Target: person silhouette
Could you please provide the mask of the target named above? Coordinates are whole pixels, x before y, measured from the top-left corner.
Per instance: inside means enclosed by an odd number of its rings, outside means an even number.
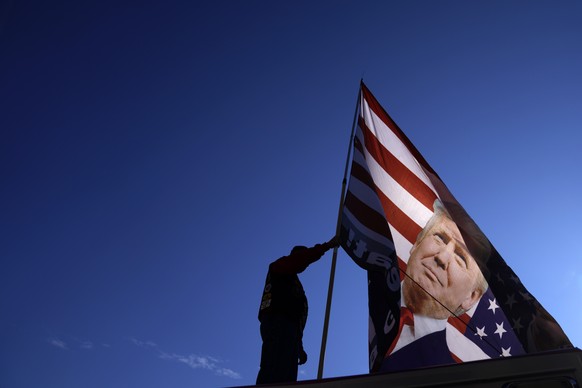
[[[283,382],[292,382],[297,380],[298,365],[304,364],[307,360],[307,355],[303,348],[302,339],[308,313],[308,303],[303,287],[297,275],[302,272],[312,263],[320,259],[326,251],[338,245],[338,238],[334,237],[328,241],[309,248],[304,246],[294,246],[289,255],[280,258],[270,264],[266,279],[258,316],[260,323],[260,330],[262,342],[260,369],[255,383],[260,384]]]

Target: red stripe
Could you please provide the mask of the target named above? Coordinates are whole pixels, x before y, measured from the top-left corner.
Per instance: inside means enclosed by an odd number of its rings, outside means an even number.
[[[377,195],[381,205],[385,212],[385,220],[389,220],[393,227],[401,233],[406,239],[412,243],[416,242],[416,238],[422,228],[419,226],[403,212],[386,196],[376,187],[372,178],[368,171],[364,167],[353,161],[351,171],[351,175],[372,189]],[[353,212],[354,215],[357,215],[358,219],[363,218],[365,220],[366,216]],[[389,234],[385,236],[392,236]]]
[[[397,182],[407,191],[412,195],[428,209],[432,211],[434,202],[437,197],[430,187],[428,186],[412,172],[389,151],[385,148],[366,125],[361,116],[359,124],[362,129],[364,135],[366,148],[379,165]]]
[[[398,208],[382,191],[378,189],[368,171],[364,167],[354,161],[352,164],[351,175],[372,189],[376,194],[385,213],[385,219],[409,241],[413,244],[422,228],[405,213]],[[352,213],[355,215],[358,213]]]
[[[373,179],[368,170],[364,167],[358,163],[354,161],[351,168],[351,175],[363,183],[371,189],[371,190],[376,191],[376,187],[374,183]]]
[[[367,102],[369,107],[393,132],[405,145],[411,153],[424,168],[440,179],[437,174],[428,163],[408,138],[379,103],[362,81],[361,88],[364,98]]]
[[[455,353],[450,352],[451,355],[453,359],[456,363],[463,363],[463,362],[459,357],[454,354]]]
[[[346,194],[345,206],[358,220],[361,223],[369,229],[383,236],[390,237],[390,231],[385,218],[379,213],[360,200],[348,190]]]
[[[363,155],[364,155],[364,151],[363,146],[359,138],[355,137],[354,140],[354,148],[358,150]]]
[[[363,167],[356,163],[353,163],[351,175],[370,187],[374,190],[384,211],[384,221],[389,223],[410,242],[414,243],[422,228],[388,198],[382,191],[377,188],[368,172]],[[358,219],[367,217],[365,216],[360,216],[356,211],[352,211],[353,215],[357,215]],[[380,214],[375,211],[373,212],[377,215]],[[391,234],[387,234],[384,236],[391,236]]]
[[[384,209],[386,216],[386,218],[393,227],[411,243],[415,242],[418,235],[422,229],[419,225],[414,222],[410,217],[394,204],[391,200],[378,190],[380,201]]]
[[[469,322],[471,318],[468,314],[465,313],[457,317],[452,317],[448,318],[448,323],[450,324],[460,332],[464,335],[467,328],[467,322]]]
[[[365,168],[358,164],[354,162],[352,164],[351,175],[359,180],[375,191],[375,187],[372,178],[369,174],[365,169]],[[407,264],[403,260],[399,258],[398,261],[398,265],[400,272],[401,282],[404,278],[404,273],[406,273]],[[413,232],[406,238],[413,243],[416,241],[416,237],[420,232],[421,228],[417,226],[416,227]],[[353,212],[356,211],[362,211],[358,209],[351,212],[362,222],[368,217],[359,213]],[[389,202],[388,198],[384,197],[384,200]],[[411,224],[416,225],[411,219],[410,221]],[[402,227],[396,228],[402,233],[401,228]],[[353,195],[349,191],[348,194]],[[380,191],[380,195],[384,196],[383,195]],[[403,217],[406,217],[403,212]],[[412,235],[414,237],[411,241]],[[390,234],[385,236],[391,236]],[[372,211],[374,209],[369,209]],[[379,201],[382,203],[382,200]]]
[[[414,243],[422,228],[388,198],[374,183],[368,171],[363,167],[356,163],[352,163],[352,171],[351,175],[371,188],[376,194],[384,211],[383,219],[385,223],[387,221],[410,242]],[[358,209],[353,211],[349,210],[360,219],[366,219],[366,216],[360,216],[359,213],[362,210]],[[375,215],[382,216],[371,208]],[[385,234],[385,236],[391,236],[391,234]]]

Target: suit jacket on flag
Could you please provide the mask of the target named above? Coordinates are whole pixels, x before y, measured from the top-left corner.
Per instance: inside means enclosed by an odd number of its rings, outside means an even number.
[[[444,329],[424,336],[414,341],[393,353],[383,360],[381,368],[382,372],[395,371],[427,367],[438,365],[451,364],[455,362],[447,346],[446,339],[446,332]]]

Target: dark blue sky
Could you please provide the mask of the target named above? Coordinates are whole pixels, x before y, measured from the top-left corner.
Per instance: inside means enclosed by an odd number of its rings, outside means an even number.
[[[253,384],[259,366],[260,340],[257,312],[267,265],[297,244],[310,245],[327,240],[334,232],[350,128],[361,77],[453,192],[529,289],[560,323],[576,347],[582,345],[582,314],[577,307],[582,293],[582,249],[579,243],[582,188],[582,132],[582,4],[575,1],[303,1],[286,4],[258,1],[179,2],[61,1],[7,1],[0,5],[0,293],[0,387],[208,387]],[[324,376],[367,373],[367,303],[365,274],[340,251]],[[310,361],[300,369],[300,379],[315,379],[331,257],[330,253],[301,275],[310,301],[310,315],[304,338]]]

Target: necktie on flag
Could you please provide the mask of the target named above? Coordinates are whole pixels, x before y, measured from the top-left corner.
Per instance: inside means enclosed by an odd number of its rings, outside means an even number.
[[[341,246],[355,262],[368,273],[370,371],[407,369],[449,363],[510,356],[572,346],[562,329],[527,290],[419,152],[381,106],[366,86],[361,83],[357,127],[353,140],[353,154],[348,185],[342,210],[340,233]],[[392,352],[400,330],[400,307],[407,305],[415,315],[426,317],[427,326],[420,336],[401,349]],[[459,270],[470,278],[461,290],[447,285]],[[446,348],[434,350],[434,346]]]

